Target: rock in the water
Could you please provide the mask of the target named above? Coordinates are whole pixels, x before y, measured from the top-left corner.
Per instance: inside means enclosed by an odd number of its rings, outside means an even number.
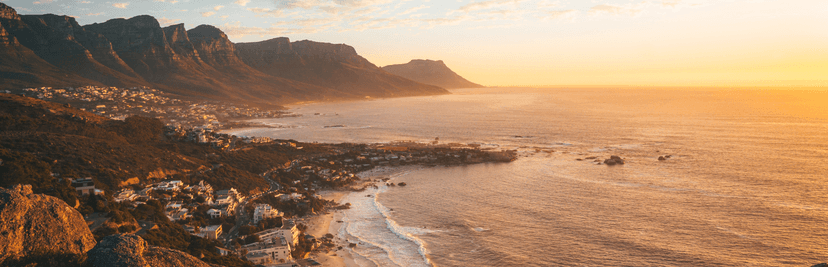
[[[821,263],[819,264],[814,265],[811,267],[828,267],[828,263]]]
[[[604,164],[611,166],[614,165],[618,164],[622,165],[626,162],[623,159],[618,156],[614,156],[614,155],[608,159],[604,160]]]
[[[398,182],[398,186],[404,186],[408,185],[404,182],[400,182],[399,184]]]
[[[663,156],[659,156],[658,159],[659,161],[663,161],[667,159]]]
[[[88,256],[87,265],[94,267],[101,267],[105,266],[120,267],[143,267],[147,266],[158,267],[188,266],[205,267],[213,266],[190,255],[180,251],[165,248],[150,246],[140,237],[132,234],[122,234],[120,235],[113,235],[105,237],[98,245],[88,252]]]
[[[33,193],[30,185],[18,185],[7,189],[0,188],[0,266],[11,261],[20,263],[31,262],[40,262],[51,259],[81,259],[85,253],[94,247],[96,243],[95,239],[82,217],[80,213],[60,199],[50,196]]]

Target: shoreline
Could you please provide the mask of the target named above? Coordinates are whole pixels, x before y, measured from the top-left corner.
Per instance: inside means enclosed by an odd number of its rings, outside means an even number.
[[[300,220],[308,227],[305,233],[318,238],[322,237],[329,233],[334,235],[333,243],[337,246],[329,252],[317,251],[310,253],[308,257],[313,258],[323,266],[346,267],[361,267],[356,261],[353,249],[348,247],[348,241],[343,237],[339,235],[339,233],[344,224],[343,219],[346,215],[347,210],[331,210],[321,214],[316,215]],[[429,167],[422,165],[407,165],[409,166],[385,167],[379,167],[369,170],[357,173],[361,180],[357,187],[374,185],[382,182],[380,179],[403,173],[417,170]],[[342,205],[341,200],[345,199],[352,194],[357,194],[361,195],[363,191],[337,190],[326,190],[318,193],[323,199],[334,201]],[[340,247],[341,245],[342,249],[337,250],[336,247]]]

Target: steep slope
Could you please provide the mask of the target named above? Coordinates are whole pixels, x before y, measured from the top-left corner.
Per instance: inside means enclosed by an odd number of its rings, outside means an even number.
[[[322,43],[307,41],[291,42],[286,38],[276,38],[260,42],[236,44],[241,59],[248,65],[262,72],[267,74],[335,89],[339,91],[359,96],[384,97],[442,94],[448,93],[445,89],[435,86],[422,84],[384,71],[357,54],[355,49],[349,45]]]
[[[41,58],[67,72],[73,73],[85,78],[103,83],[112,86],[134,86],[149,85],[145,81],[129,68],[124,63],[112,50],[108,40],[96,34],[87,32],[71,17],[48,14],[46,15],[25,15],[21,17],[35,35],[31,38],[25,38],[23,45],[31,49]],[[99,62],[90,51],[87,46],[100,58],[116,69],[113,69]]]
[[[226,77],[225,83],[236,88],[246,88],[250,98],[264,98],[279,99],[282,103],[315,100],[326,100],[352,98],[350,94],[337,91],[332,89],[265,74],[245,64],[238,56],[236,47],[220,29],[209,25],[201,25],[186,32],[190,40],[203,62]]]
[[[87,79],[58,68],[41,58],[33,51],[22,44],[16,34],[22,34],[24,39],[35,39],[37,35],[21,18],[14,9],[0,2],[0,88],[13,88],[43,86],[53,86],[100,85],[99,82]]]
[[[442,87],[447,89],[464,88],[479,88],[484,86],[471,82],[460,76],[446,66],[444,62],[440,60],[436,61],[430,60],[413,60],[408,63],[404,64],[391,65],[383,67],[384,71],[397,75],[419,82]]]

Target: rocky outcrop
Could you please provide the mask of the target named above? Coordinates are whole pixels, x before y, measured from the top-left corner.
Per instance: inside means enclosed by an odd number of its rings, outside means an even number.
[[[95,239],[83,219],[81,214],[61,200],[54,197],[32,193],[31,186],[27,185],[20,185],[7,189],[0,189],[0,245],[0,265],[6,266],[9,262],[25,262],[51,258],[58,259],[74,258],[87,252],[96,245]]]
[[[413,60],[405,64],[391,65],[383,67],[384,70],[390,73],[410,79],[421,83],[438,86],[448,89],[463,88],[480,88],[484,86],[469,81],[457,74],[445,65],[443,61],[439,60],[435,61],[431,60]]]
[[[190,255],[180,251],[157,247],[148,245],[141,237],[130,234],[124,234],[120,235],[113,235],[103,238],[100,243],[87,253],[88,257],[87,262],[87,266],[98,267],[166,267],[185,266],[206,267],[215,266],[205,263]]]
[[[0,3],[0,18],[4,19],[15,20],[20,20],[20,18],[18,14],[14,9],[7,5],[3,3]]]
[[[618,156],[612,156],[608,159],[604,160],[604,162],[603,163],[610,166],[615,165],[621,165],[625,164],[625,161],[621,158]]]

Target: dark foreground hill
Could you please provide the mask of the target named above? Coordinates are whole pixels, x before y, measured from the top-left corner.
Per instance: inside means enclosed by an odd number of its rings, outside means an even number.
[[[484,86],[471,82],[460,76],[446,66],[444,62],[440,60],[436,61],[430,60],[413,60],[408,63],[404,64],[391,65],[383,67],[384,70],[390,73],[415,81],[426,84],[438,86],[448,89],[463,88],[480,88]]]
[[[232,151],[215,149],[208,144],[201,144],[171,140],[165,133],[165,126],[155,118],[131,117],[124,121],[112,120],[63,105],[15,95],[0,93],[0,171],[0,188],[20,184],[31,184],[35,193],[45,193],[59,197],[69,203],[75,203],[74,190],[69,189],[67,184],[56,182],[62,178],[75,178],[92,177],[97,187],[110,193],[123,186],[129,180],[140,183],[147,183],[166,178],[176,178],[192,184],[204,180],[219,189],[235,188],[246,193],[258,190],[266,190],[269,186],[260,174],[275,166],[280,166],[296,158],[323,152],[325,148],[306,143],[303,150],[292,149],[281,146],[258,146]]]
[[[55,87],[92,85],[125,87],[147,86],[182,95],[213,100],[281,104],[298,102],[364,98],[443,94],[449,93],[442,88],[417,82],[385,72],[357,54],[354,48],[343,44],[331,44],[306,41],[291,43],[282,38],[253,44],[235,44],[218,28],[206,24],[187,31],[182,23],[162,28],[155,18],[145,15],[124,19],[112,19],[105,22],[81,26],[72,17],[55,15],[18,15],[13,8],[0,2],[0,89],[15,89],[48,86]]]

